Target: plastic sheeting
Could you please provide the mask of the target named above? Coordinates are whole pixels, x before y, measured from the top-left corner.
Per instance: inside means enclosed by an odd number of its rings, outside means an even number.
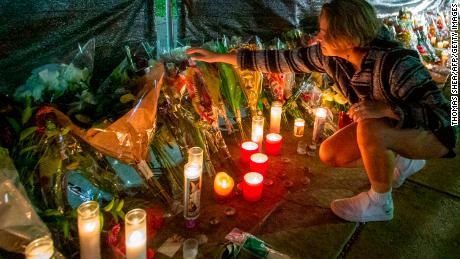
[[[154,0],[10,0],[0,0],[0,94],[11,93],[17,87],[24,83],[34,68],[50,63],[70,63],[71,60],[61,59],[56,61],[56,57],[73,57],[78,43],[84,43],[95,36],[96,42],[95,71],[95,86],[99,85],[98,81],[105,79],[108,75],[124,57],[123,46],[129,42],[139,42],[144,41],[155,42],[154,17]]]
[[[155,34],[155,17],[154,0],[0,0],[0,94],[10,94],[27,79],[34,68],[50,63],[70,63],[70,61],[59,57],[73,57],[75,48],[94,37],[96,41],[96,49],[94,75],[92,86],[97,88],[123,58],[123,46],[129,42],[155,42],[157,38]],[[211,39],[219,38],[223,35],[231,36],[236,35],[246,37],[258,34],[263,40],[269,40],[291,29],[296,28],[312,31],[316,28],[317,16],[324,0],[180,0],[176,0],[180,10],[178,20],[179,41],[198,44]],[[407,7],[417,11],[437,8],[450,0],[372,0],[380,16],[396,14],[400,8]],[[166,38],[163,32],[159,31],[158,38]]]
[[[17,172],[13,164],[6,151],[0,147],[0,235],[0,248],[13,252],[19,253],[23,253],[25,246],[35,239],[46,235],[50,236],[49,230],[36,213],[30,202],[22,185],[19,181]]]
[[[310,32],[316,30],[317,18],[324,0],[234,0],[230,1],[224,0],[184,0],[182,5],[181,18],[182,22],[179,27],[179,35],[185,42],[189,42],[197,44],[210,39],[220,38],[224,35],[231,36],[235,35],[245,37],[256,35],[262,38],[262,40],[270,40],[284,32],[288,31],[295,28]],[[425,10],[435,9],[445,5],[448,0],[369,0],[375,6],[379,17],[383,17],[397,14],[400,9],[404,7],[408,8],[414,12]]]

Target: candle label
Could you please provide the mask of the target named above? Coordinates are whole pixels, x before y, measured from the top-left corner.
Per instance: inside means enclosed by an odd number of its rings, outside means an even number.
[[[302,137],[304,133],[304,127],[297,126],[295,127],[294,128],[294,136],[297,137]]]
[[[318,144],[320,143],[324,127],[325,123],[325,118],[321,118],[317,117],[315,119],[313,133],[312,139],[313,143]]]
[[[184,203],[184,217],[188,219],[195,219],[199,216],[200,208],[200,204],[201,182],[201,177],[199,177],[194,179],[190,179],[186,177],[185,178],[185,185],[184,196],[185,194]]]

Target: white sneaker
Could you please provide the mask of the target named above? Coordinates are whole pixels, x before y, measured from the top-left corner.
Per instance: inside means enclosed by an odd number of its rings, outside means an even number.
[[[425,166],[426,162],[426,160],[416,160],[410,159],[397,155],[396,158],[394,171],[393,176],[392,188],[397,188],[401,186],[407,178],[419,171]]]
[[[380,204],[372,200],[368,192],[363,192],[353,197],[342,199],[334,200],[331,204],[331,208],[334,213],[339,217],[348,221],[357,222],[385,221],[390,221],[393,217],[393,201],[390,194],[389,198],[384,204]]]

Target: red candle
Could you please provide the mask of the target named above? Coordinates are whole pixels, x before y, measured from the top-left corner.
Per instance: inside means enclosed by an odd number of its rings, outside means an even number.
[[[242,162],[248,163],[250,159],[250,156],[258,151],[259,147],[257,143],[251,141],[247,141],[247,142],[242,143],[240,147],[240,158]]]
[[[266,139],[265,148],[266,154],[271,155],[275,155],[275,156],[280,154],[282,142],[282,136],[279,134],[275,133],[271,133],[266,135]]]
[[[246,201],[250,201],[252,202],[260,200],[261,196],[262,196],[263,184],[263,177],[264,176],[259,173],[255,172],[249,172],[244,175],[243,188],[243,196]]]
[[[265,175],[266,171],[268,167],[268,156],[264,154],[260,153],[256,153],[252,155],[251,154],[250,163],[250,170],[253,172],[257,172],[263,175]]]

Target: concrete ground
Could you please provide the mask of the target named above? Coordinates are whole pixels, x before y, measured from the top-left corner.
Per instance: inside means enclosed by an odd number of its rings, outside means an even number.
[[[185,228],[181,214],[167,221],[152,245],[156,250],[171,234],[177,234],[187,237],[196,237],[204,234],[209,241],[200,247],[200,258],[215,258],[225,242],[224,236],[235,227],[251,233],[270,244],[274,248],[294,258],[460,258],[460,157],[452,159],[436,159],[428,161],[426,167],[411,177],[399,188],[393,191],[395,210],[394,219],[388,222],[377,222],[361,224],[348,222],[339,218],[333,214],[329,207],[331,201],[338,198],[349,197],[369,189],[369,183],[363,169],[340,169],[325,167],[316,156],[298,155],[296,151],[297,139],[285,137],[281,156],[270,157],[270,167],[266,176],[274,181],[273,185],[265,185],[262,201],[251,203],[246,202],[238,195],[225,202],[215,200],[212,194],[212,184],[208,178],[204,176],[201,214],[196,228],[190,230]],[[242,174],[248,166],[238,162],[239,152],[236,144],[228,140],[233,159]],[[223,212],[227,207],[234,207],[238,213],[234,216],[225,216]],[[182,258],[180,249],[173,258]],[[168,258],[158,252],[155,258]],[[291,132],[282,132],[283,136],[290,136]],[[215,225],[210,223],[216,220],[220,223]],[[460,155],[460,148],[455,151]],[[241,176],[236,175],[237,181]]]

